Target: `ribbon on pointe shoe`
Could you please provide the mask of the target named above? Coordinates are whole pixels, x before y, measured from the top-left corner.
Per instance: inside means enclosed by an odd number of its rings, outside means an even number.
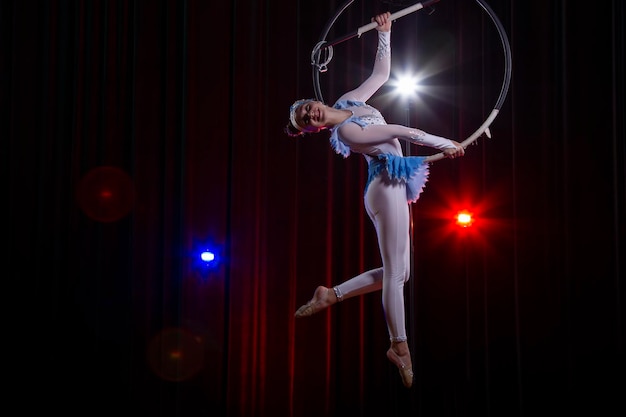
[[[414,375],[411,367],[406,366],[397,354],[390,348],[387,352],[387,356],[389,360],[397,366],[404,386],[409,389],[412,385]]]
[[[343,301],[344,296],[340,289],[336,286],[332,288],[328,288],[323,286],[318,286],[315,291],[313,298],[307,303],[301,306],[295,313],[295,317],[298,318],[310,316],[338,302]]]
[[[307,303],[298,308],[298,309],[295,314],[295,317],[298,318],[310,316],[314,314],[316,312],[315,307],[315,302],[312,300]]]
[[[298,318],[310,316],[316,313],[321,310],[326,308],[333,304],[330,299],[330,289],[323,286],[318,286],[315,291],[313,298],[308,302],[300,307],[295,313],[295,317]]]

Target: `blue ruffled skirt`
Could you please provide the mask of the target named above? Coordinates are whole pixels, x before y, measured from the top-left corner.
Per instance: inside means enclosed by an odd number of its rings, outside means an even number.
[[[365,188],[365,192],[373,179],[380,175],[383,170],[386,170],[388,175],[391,180],[399,180],[406,184],[407,203],[414,203],[419,197],[428,179],[429,171],[429,164],[425,161],[426,157],[420,156],[410,156],[406,157],[389,154],[383,154],[381,155],[373,156],[369,163],[368,170],[368,179]]]

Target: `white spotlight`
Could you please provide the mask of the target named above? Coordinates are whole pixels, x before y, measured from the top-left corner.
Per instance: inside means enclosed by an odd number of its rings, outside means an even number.
[[[395,90],[398,94],[406,98],[416,97],[421,88],[417,76],[404,74],[399,76],[394,82]]]

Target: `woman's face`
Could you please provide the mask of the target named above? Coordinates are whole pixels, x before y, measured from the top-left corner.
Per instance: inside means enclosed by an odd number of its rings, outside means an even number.
[[[310,101],[304,103],[295,110],[295,117],[296,123],[301,127],[304,132],[311,133],[316,133],[325,127],[326,106],[322,102],[316,101]]]

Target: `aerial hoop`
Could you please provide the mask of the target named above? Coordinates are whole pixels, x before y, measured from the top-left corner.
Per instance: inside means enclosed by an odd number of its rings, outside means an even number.
[[[324,102],[320,86],[319,74],[327,71],[327,66],[333,56],[333,46],[337,44],[362,35],[364,33],[377,27],[375,22],[362,26],[353,32],[331,41],[326,40],[330,30],[338,18],[355,0],[348,0],[342,5],[328,22],[322,32],[318,42],[313,49],[311,55],[311,63],[313,67],[313,81],[316,100]],[[509,41],[502,24],[494,12],[484,0],[475,0],[478,4],[488,15],[496,27],[502,43],[504,59],[504,71],[503,80],[499,96],[491,112],[478,129],[467,138],[460,143],[465,149],[484,133],[490,138],[489,127],[497,116],[506,98],[511,80],[512,60]],[[428,0],[413,5],[392,14],[390,19],[394,20],[419,10],[429,7],[441,0]],[[444,158],[443,152],[426,157],[426,162],[434,162]]]

